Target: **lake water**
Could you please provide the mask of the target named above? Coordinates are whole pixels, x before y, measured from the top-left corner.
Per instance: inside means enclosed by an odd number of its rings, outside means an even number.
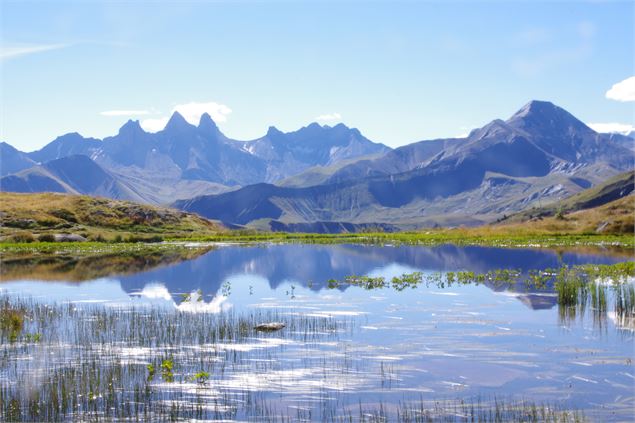
[[[580,410],[593,421],[635,421],[634,327],[618,320],[610,310],[600,315],[589,309],[573,314],[562,312],[553,289],[533,289],[519,283],[439,286],[432,284],[397,290],[389,288],[367,290],[359,286],[339,285],[329,288],[329,279],[342,280],[351,274],[390,278],[417,271],[427,275],[466,270],[482,273],[496,269],[516,269],[521,272],[590,263],[609,264],[633,259],[631,255],[600,251],[565,251],[444,246],[287,245],[221,245],[194,259],[159,266],[131,274],[106,276],[80,282],[42,281],[27,268],[0,284],[1,293],[10,298],[32,298],[35,303],[73,305],[73,309],[152,310],[160,315],[180,314],[179,324],[205,331],[217,322],[200,316],[255,316],[250,323],[276,318],[288,324],[280,332],[264,333],[251,331],[228,342],[201,338],[195,333],[184,334],[176,345],[161,344],[160,333],[152,341],[124,342],[115,335],[97,340],[111,349],[108,354],[91,347],[73,345],[70,328],[39,342],[51,351],[55,349],[64,359],[41,361],[35,348],[26,347],[24,356],[7,360],[6,345],[0,376],[3,398],[33,396],[39,388],[19,386],[20,374],[38,375],[39,380],[50,382],[49,373],[92,357],[105,356],[126,361],[125,376],[120,378],[122,401],[134,401],[126,389],[143,385],[149,399],[171,405],[179,402],[196,410],[186,418],[274,420],[277,414],[296,419],[336,419],[342,416],[393,416],[418,407],[420,416],[436,408],[446,420],[460,419],[465,411],[459,404],[488,408],[496,401],[512,403],[526,401],[561,409]],[[169,355],[174,362],[174,377],[147,378],[147,364],[158,363]],[[201,370],[210,374],[197,382],[193,376]],[[105,395],[98,383],[91,393]],[[95,404],[96,416],[103,412]]]

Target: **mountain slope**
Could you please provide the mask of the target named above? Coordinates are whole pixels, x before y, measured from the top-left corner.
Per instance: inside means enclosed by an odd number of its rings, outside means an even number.
[[[618,175],[602,183],[559,201],[546,206],[532,208],[508,217],[503,221],[510,222],[522,222],[537,218],[541,218],[565,214],[601,206],[608,203],[621,199],[632,194],[635,189],[635,171],[630,171]]]
[[[28,157],[26,153],[21,152],[5,142],[0,142],[0,176],[4,176],[10,174],[18,172],[36,165],[34,161]]]
[[[559,216],[550,215],[546,216],[527,215],[504,221],[491,227],[508,232],[522,231],[529,226],[534,233],[558,233],[563,234],[586,233],[621,234],[634,236],[635,230],[635,195],[631,194],[598,206],[569,212]]]
[[[77,194],[86,194],[111,198],[141,201],[140,197],[129,187],[122,183],[86,156],[80,155],[74,155],[48,162],[14,174],[0,178],[0,190],[7,192],[33,193],[38,192],[53,192]]]
[[[341,124],[331,127],[313,123],[294,132],[284,133],[274,127],[270,127],[265,137],[244,143],[243,149],[267,162],[267,174],[263,182],[273,182],[299,173],[314,166],[330,166],[342,161],[372,154],[381,154],[390,150],[383,145],[374,143],[363,136],[359,130]]]
[[[495,120],[481,128],[473,130],[468,137],[423,141],[403,146],[372,160],[357,162],[343,167],[334,172],[324,183],[330,183],[353,179],[360,175],[373,176],[400,173],[423,167],[452,155],[461,158],[486,149],[491,151],[481,153],[486,160],[497,160],[501,149],[514,148],[520,153],[520,144],[524,142],[529,143],[532,156],[526,158],[537,160],[532,166],[549,162],[551,167],[568,164],[572,166],[605,162],[614,168],[623,170],[633,165],[633,156],[634,142],[630,138],[614,134],[598,134],[565,110],[548,102],[540,101],[531,101],[506,121]],[[515,160],[514,166],[520,166],[517,173],[524,170],[527,174],[526,164]],[[608,174],[600,174],[597,179],[605,178]],[[631,154],[626,154],[626,149],[631,150]],[[505,174],[511,175],[510,171],[506,169]],[[498,171],[493,168],[488,170]]]
[[[177,207],[230,223],[259,225],[273,221],[285,224],[319,222],[344,222],[360,224],[389,224],[407,228],[437,225],[478,224],[491,221],[503,215],[543,202],[555,201],[602,181],[622,171],[633,168],[633,155],[631,151],[595,132],[564,110],[550,103],[532,101],[506,121],[496,120],[473,132],[465,139],[438,140],[409,147],[411,152],[419,150],[415,159],[407,148],[390,152],[368,167],[370,175],[362,178],[334,178],[319,186],[288,188],[262,184],[215,196],[205,196],[175,203]],[[383,173],[404,168],[412,168],[402,173]],[[363,169],[362,161],[350,165]]]

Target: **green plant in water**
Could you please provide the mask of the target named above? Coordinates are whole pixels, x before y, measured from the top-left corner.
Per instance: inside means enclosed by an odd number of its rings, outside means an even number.
[[[149,363],[146,367],[148,371],[148,376],[147,380],[150,381],[152,381],[154,377],[156,370],[153,364]]]
[[[163,379],[167,382],[173,382],[174,380],[173,367],[173,360],[171,359],[164,359],[161,364],[162,376]]]
[[[24,338],[26,342],[36,342],[34,343],[40,342],[42,335],[41,333],[28,333],[26,334],[25,334]]]
[[[10,305],[6,304],[0,309],[0,330],[4,335],[8,337],[9,341],[13,342],[17,341],[19,336],[22,331],[24,324],[24,311],[19,309],[13,308]]]
[[[200,384],[205,384],[211,375],[209,373],[204,371],[200,371],[193,376],[191,380],[196,382]]]

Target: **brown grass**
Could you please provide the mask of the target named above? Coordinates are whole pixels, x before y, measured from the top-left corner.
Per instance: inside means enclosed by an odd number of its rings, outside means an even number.
[[[94,197],[52,193],[25,194],[2,192],[0,196],[0,237],[5,238],[29,234],[38,235],[54,233],[74,233],[83,235],[94,240],[114,240],[118,235],[122,237],[145,234],[169,237],[216,233],[226,230],[220,224],[203,218],[197,215],[172,209],[138,204],[130,202]]]
[[[474,231],[485,230],[496,232],[516,233],[521,235],[530,234],[564,233],[579,234],[590,233],[613,234],[633,234],[635,219],[635,196],[631,195],[598,207],[564,214],[561,219],[555,216],[542,218],[542,217],[529,219],[522,222],[502,223],[481,228],[475,228]]]

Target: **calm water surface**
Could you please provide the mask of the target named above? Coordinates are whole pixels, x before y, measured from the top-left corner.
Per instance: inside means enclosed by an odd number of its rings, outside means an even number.
[[[338,323],[336,332],[317,333],[310,339],[286,329],[274,334],[257,334],[239,343],[213,347],[240,352],[241,357],[219,375],[213,373],[207,384],[193,387],[184,376],[169,384],[157,379],[152,388],[160,393],[195,389],[198,401],[209,402],[220,395],[233,404],[234,418],[253,417],[254,412],[241,411],[248,391],[272,408],[288,415],[307,413],[313,418],[334,410],[396,406],[407,401],[506,399],[545,402],[564,408],[582,410],[591,419],[619,421],[635,420],[634,331],[615,322],[610,312],[599,317],[590,311],[564,319],[551,289],[530,292],[523,286],[499,288],[487,284],[449,287],[423,286],[398,292],[392,289],[368,290],[353,286],[328,289],[326,281],[356,275],[392,277],[416,271],[428,273],[466,270],[477,272],[505,268],[525,271],[588,263],[609,264],[634,258],[622,255],[543,250],[445,246],[275,245],[241,246],[223,245],[195,259],[124,276],[111,276],[79,283],[35,281],[28,273],[0,285],[1,291],[8,296],[30,297],[39,302],[73,303],[78,307],[107,307],[134,306],[196,312],[240,314],[271,310],[282,316],[327,317]],[[129,351],[142,367],[152,359],[152,350]],[[188,353],[187,360],[204,362],[205,347]],[[183,295],[201,290],[203,301],[183,301]],[[183,366],[183,375],[194,370],[196,366]],[[38,363],[20,365],[32,370]],[[7,383],[7,370],[1,383]]]

